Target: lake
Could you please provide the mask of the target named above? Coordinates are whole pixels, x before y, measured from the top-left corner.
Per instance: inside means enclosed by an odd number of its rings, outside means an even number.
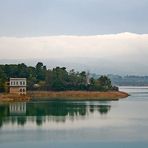
[[[91,101],[93,102],[85,101],[81,102],[75,101],[72,102],[68,101],[62,101],[58,102],[54,101],[36,102],[26,102],[6,104],[0,104],[0,148],[24,148],[28,147],[35,148],[45,147],[56,148],[79,148],[83,147],[87,148],[91,147],[96,148],[100,147],[103,148],[112,148],[116,147],[121,148],[148,148],[148,87],[120,87],[120,90],[127,92],[131,95],[128,98],[117,101]]]

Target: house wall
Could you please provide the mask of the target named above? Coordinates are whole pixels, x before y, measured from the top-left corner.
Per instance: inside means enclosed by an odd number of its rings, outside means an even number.
[[[26,94],[26,87],[11,87],[10,85],[10,93],[13,94]]]
[[[26,86],[26,79],[24,78],[20,79],[22,78],[19,79],[19,78],[14,79],[16,78],[10,78],[10,86]]]
[[[10,78],[9,87],[9,92],[12,94],[26,94],[26,84],[27,86],[26,78]]]

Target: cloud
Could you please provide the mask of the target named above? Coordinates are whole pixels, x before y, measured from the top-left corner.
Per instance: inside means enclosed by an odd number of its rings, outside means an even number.
[[[35,62],[41,61],[50,68],[57,66],[66,66],[69,70],[73,68],[77,70],[89,70],[93,72],[104,74],[105,73],[123,74],[124,75],[129,74],[146,75],[148,72],[147,64],[148,62],[148,34],[137,34],[125,32],[125,33],[114,34],[106,35],[79,36],[71,35],[49,36],[31,37],[0,37],[0,63],[18,63],[23,62],[29,65],[33,65],[37,63]]]
[[[103,35],[83,36],[74,36],[70,35],[52,36],[30,37],[0,37],[0,58],[3,59],[15,59],[20,58],[18,59],[33,58],[44,58],[42,59],[49,58],[61,58],[72,57],[103,58],[117,58],[122,56],[126,56],[130,58],[133,58],[134,56],[139,57],[147,58],[148,52],[148,34],[143,34],[125,33],[122,33],[118,34]]]

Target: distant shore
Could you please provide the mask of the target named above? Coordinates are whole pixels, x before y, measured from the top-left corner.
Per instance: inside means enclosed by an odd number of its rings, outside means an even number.
[[[109,91],[105,92],[89,91],[62,91],[58,92],[50,91],[29,91],[26,96],[21,95],[11,94],[0,94],[0,102],[10,102],[25,101],[29,101],[31,100],[36,101],[53,100],[64,100],[71,101],[69,100],[78,101],[96,101],[94,100],[103,101],[108,101],[117,100],[128,97],[129,95],[127,93],[119,91]]]

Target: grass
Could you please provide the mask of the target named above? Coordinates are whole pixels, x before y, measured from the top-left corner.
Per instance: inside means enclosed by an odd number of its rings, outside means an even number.
[[[31,98],[39,98],[41,101],[41,99],[45,99],[46,98],[48,100],[56,99],[60,100],[64,99],[65,100],[118,100],[120,98],[124,98],[128,96],[128,94],[124,92],[114,91],[102,92],[82,91],[64,91],[58,92],[48,91],[50,92],[46,91],[40,91],[35,92],[30,92],[28,93]]]
[[[108,100],[117,100],[119,99],[128,97],[128,94],[124,92],[116,91],[100,92],[94,91],[96,92],[88,91],[63,91],[59,92],[49,91],[30,91],[27,94],[27,95],[8,94],[0,94],[0,102],[13,102],[20,101],[37,100],[79,100],[77,101],[84,100],[82,101],[91,100],[103,100],[101,101]]]
[[[9,102],[22,101],[26,101],[30,100],[30,97],[27,95],[23,95],[13,94],[1,93],[0,96],[0,102]]]

